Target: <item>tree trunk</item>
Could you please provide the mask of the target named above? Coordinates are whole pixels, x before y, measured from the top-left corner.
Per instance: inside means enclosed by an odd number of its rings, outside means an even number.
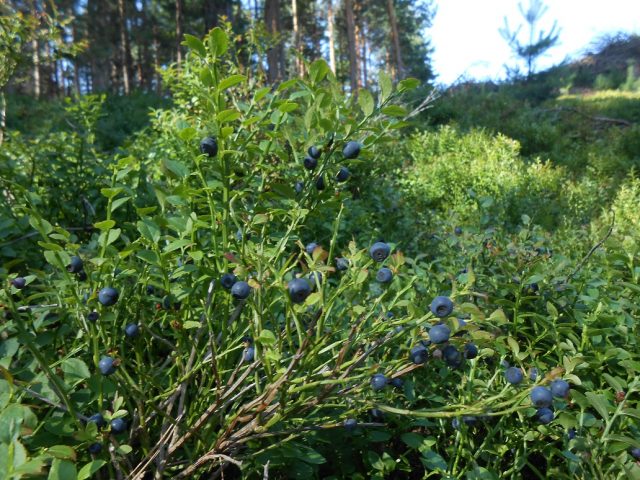
[[[358,63],[356,47],[355,20],[354,16],[353,5],[355,0],[344,0],[346,24],[347,24],[347,38],[349,54],[350,70],[350,86],[352,95],[357,96],[359,75],[358,68]]]
[[[176,12],[175,16],[176,24],[176,61],[179,68],[182,62],[182,56],[181,43],[183,35],[183,0],[175,0],[175,4]]]
[[[32,55],[33,67],[33,91],[35,98],[39,98],[41,94],[40,75],[40,66],[39,43],[36,37],[31,41],[33,51]]]
[[[159,60],[159,53],[160,45],[159,40],[157,23],[153,22],[152,32],[153,36],[153,64],[154,68],[152,78],[156,79],[155,80],[155,84],[156,92],[158,95],[162,94],[161,78],[158,72],[160,67]]]
[[[327,20],[328,27],[329,47],[329,55],[330,67],[333,73],[336,73],[335,41],[334,36],[334,19],[333,4],[333,0],[327,0],[328,5]]]
[[[2,145],[4,138],[4,134],[6,127],[6,102],[4,90],[0,90],[0,146]]]
[[[219,18],[223,15],[227,17],[227,19],[233,22],[233,4],[232,0],[205,0],[203,3],[203,16],[205,28],[205,34],[209,32],[213,28],[219,25]]]
[[[402,59],[397,22],[393,0],[387,0],[387,10],[389,18],[392,44],[394,49],[394,53],[396,68],[396,79],[399,80],[404,76],[404,67]]]
[[[304,64],[302,60],[302,49],[300,29],[299,19],[298,12],[298,0],[292,0],[292,9],[293,29],[293,33],[294,39],[293,41],[296,54],[295,63],[297,73],[301,78],[304,74]]]
[[[129,38],[126,22],[126,13],[124,0],[118,0],[118,8],[120,32],[120,50],[122,74],[123,86],[124,94],[127,95],[130,93],[132,85],[132,62]]]
[[[264,14],[267,31],[277,42],[268,49],[267,53],[268,75],[268,82],[274,83],[281,79],[284,72],[282,67],[283,59],[282,45],[280,39],[276,38],[280,32],[280,0],[265,0],[265,9]]]

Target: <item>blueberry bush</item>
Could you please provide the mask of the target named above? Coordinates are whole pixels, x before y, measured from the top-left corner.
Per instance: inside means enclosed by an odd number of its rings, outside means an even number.
[[[254,53],[256,45],[216,27],[203,39],[185,35],[190,54],[180,70],[169,68],[164,75],[173,92],[173,105],[151,110],[151,124],[115,150],[99,148],[94,140],[101,99],[70,103],[67,114],[79,127],[72,132],[56,132],[37,143],[12,131],[3,144],[0,219],[0,336],[0,473],[2,478],[183,478],[187,477],[276,478],[638,478],[640,389],[636,318],[640,315],[638,180],[628,176],[609,211],[600,212],[562,170],[543,163],[523,164],[515,141],[482,133],[462,134],[451,129],[425,133],[409,132],[404,94],[418,86],[412,78],[394,84],[382,73],[377,91],[346,98],[324,60],[309,63],[306,76],[267,86],[261,69],[243,70],[234,59]],[[570,219],[573,208],[592,218],[579,229]]]

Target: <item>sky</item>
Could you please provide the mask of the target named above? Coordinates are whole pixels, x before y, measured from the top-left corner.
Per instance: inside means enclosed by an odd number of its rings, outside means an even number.
[[[427,31],[435,50],[432,57],[437,83],[448,84],[455,82],[462,74],[468,79],[500,79],[505,77],[505,64],[514,65],[514,58],[506,42],[500,35],[498,29],[503,26],[505,15],[512,30],[525,21],[518,10],[518,0],[436,0],[437,12],[433,20],[433,26]],[[548,54],[537,62],[537,70],[552,66],[567,58],[576,57],[595,39],[605,34],[623,32],[640,34],[640,0],[546,0],[547,11],[537,26],[548,32],[555,19],[560,29],[559,44],[549,50]],[[529,0],[523,0],[524,7],[529,6]],[[521,35],[527,31],[524,27]]]

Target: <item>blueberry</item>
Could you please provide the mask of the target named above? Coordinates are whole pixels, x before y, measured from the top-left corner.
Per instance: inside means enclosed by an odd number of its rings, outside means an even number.
[[[212,137],[207,137],[200,141],[200,149],[201,153],[205,154],[210,157],[215,157],[218,152],[218,145],[216,139]]]
[[[508,369],[510,366],[509,362],[505,359],[503,359],[502,361],[501,359],[500,366],[503,367],[504,369]]]
[[[321,151],[315,146],[310,146],[307,151],[308,155],[316,160],[319,159],[321,155]]]
[[[401,377],[397,377],[390,380],[392,381],[389,382],[392,386],[396,388],[401,389],[403,388],[404,382]]]
[[[461,235],[463,232],[462,228],[458,226],[456,226],[454,230],[455,235]]]
[[[11,281],[11,283],[16,289],[20,290],[26,287],[26,279],[23,277],[17,277]]]
[[[86,272],[83,270],[82,270],[76,274],[79,281],[86,281],[88,277]]]
[[[476,424],[478,420],[478,418],[474,416],[466,416],[466,415],[462,417],[463,422],[467,425],[470,426],[472,426]]]
[[[255,357],[255,348],[251,346],[244,348],[243,355],[243,361],[246,362],[253,362],[253,361]]]
[[[532,390],[530,394],[530,398],[533,405],[538,408],[547,408],[551,406],[553,399],[551,391],[545,387],[539,386],[535,386]]]
[[[551,382],[550,387],[551,392],[554,397],[562,398],[566,398],[569,393],[570,387],[569,383],[564,380],[558,379]]]
[[[384,414],[380,409],[374,408],[368,411],[369,415],[374,422],[383,422],[384,420]]]
[[[457,319],[458,323],[458,328],[462,328],[466,326],[467,324],[467,323],[464,319],[460,318]]]
[[[102,356],[98,364],[99,369],[102,374],[106,376],[113,374],[116,370],[114,363],[114,359],[109,356]]]
[[[460,428],[460,420],[457,418],[453,418],[451,422],[452,427],[456,430],[459,430]]]
[[[317,190],[321,191],[325,189],[325,183],[323,175],[318,175],[320,176],[316,177],[315,184]]]
[[[80,273],[83,269],[83,263],[82,259],[78,256],[72,256],[69,265],[67,265],[67,271],[71,273]]]
[[[292,279],[288,284],[289,295],[292,302],[298,304],[303,303],[308,296],[309,296],[311,292],[311,288],[307,280],[301,278]]]
[[[394,316],[393,312],[389,311],[385,313],[385,315],[387,319],[393,319],[394,317]]]
[[[341,257],[337,258],[336,259],[336,267],[338,271],[346,271],[349,267],[350,263],[348,259]]]
[[[102,450],[102,444],[98,443],[94,443],[90,445],[89,445],[88,449],[89,453],[94,454],[99,454]]]
[[[88,422],[92,422],[96,424],[99,428],[103,427],[107,424],[105,420],[101,413],[97,413],[89,417]]]
[[[450,331],[449,327],[443,324],[438,324],[440,325],[435,325],[430,329],[428,333],[430,341],[435,344],[439,344],[447,342],[450,336],[451,331]]]
[[[418,345],[411,349],[409,357],[411,361],[415,364],[423,364],[427,361],[428,355],[428,351],[423,345]]]
[[[303,163],[305,168],[309,170],[312,170],[316,168],[317,164],[317,159],[316,159],[312,157],[305,157]]]
[[[630,452],[633,457],[637,460],[640,460],[640,448],[636,447],[633,447]]]
[[[99,318],[99,313],[95,311],[91,311],[87,316],[87,319],[92,322],[96,322]]]
[[[310,242],[312,243],[307,244],[305,248],[306,252],[311,256],[313,255],[313,253],[318,246],[318,244],[314,242]]]
[[[125,326],[125,335],[130,338],[138,337],[139,333],[139,327],[136,323],[131,323]]]
[[[382,262],[388,257],[390,253],[390,249],[389,245],[383,242],[375,242],[371,247],[369,252],[372,259],[377,262]]]
[[[536,413],[536,416],[540,424],[547,424],[554,420],[554,415],[553,411],[549,408],[545,407],[541,408],[539,408]]]
[[[299,194],[303,191],[304,187],[304,183],[300,181],[299,181],[295,183],[294,188],[294,189],[297,194]]]
[[[313,290],[320,287],[322,283],[323,277],[321,272],[311,272],[308,276],[308,280]]]
[[[350,171],[345,167],[341,167],[337,174],[336,175],[336,180],[339,182],[343,182],[347,181],[350,176]]]
[[[505,375],[507,382],[513,385],[517,385],[523,381],[523,374],[520,368],[516,367],[511,367],[506,370]]]
[[[531,283],[528,287],[528,293],[532,294],[532,295],[539,291],[539,287],[537,283]]]
[[[462,354],[452,345],[447,345],[442,351],[443,358],[448,365],[455,368],[459,367],[462,363]]]
[[[371,385],[373,390],[375,391],[379,391],[381,390],[387,385],[388,381],[385,375],[381,374],[374,374],[371,378]]]
[[[570,440],[574,439],[576,435],[576,430],[573,428],[572,428],[568,430],[567,434],[567,438]],[[640,453],[640,449],[638,449],[638,453]]]
[[[537,377],[538,379],[539,372],[537,368],[534,367],[530,369],[529,373],[529,377],[531,381],[536,381]]]
[[[472,343],[466,343],[464,347],[464,357],[467,359],[473,359],[477,357],[478,353],[478,349],[476,345]]]
[[[110,424],[111,426],[111,431],[113,434],[117,434],[125,432],[127,428],[127,425],[125,421],[121,418],[117,418],[112,420]]]
[[[107,306],[111,306],[115,304],[118,300],[119,296],[119,292],[115,288],[109,287],[105,287],[99,291],[98,296],[98,300],[102,305]]]
[[[349,159],[353,159],[357,158],[360,152],[361,148],[361,144],[357,142],[353,141],[349,141],[345,146],[343,150],[343,154],[345,158]]]
[[[449,297],[443,296],[437,296],[432,302],[430,306],[431,311],[436,317],[441,318],[445,317],[451,314],[453,310],[453,303]]]
[[[169,310],[173,308],[174,310],[178,310],[180,307],[180,302],[178,302],[174,296],[170,294],[171,295],[166,295],[163,299],[162,303],[162,307],[166,310]]]
[[[233,274],[229,273],[226,273],[221,276],[220,281],[220,282],[224,289],[230,290],[237,281],[237,277]]]
[[[388,283],[392,281],[393,275],[390,269],[386,267],[381,267],[378,271],[376,275],[376,280],[381,283]]]
[[[354,431],[357,426],[357,421],[354,419],[353,419],[349,418],[351,419],[346,419],[343,424],[345,429],[348,431]]]
[[[242,300],[247,298],[251,292],[251,288],[247,282],[242,281],[238,281],[233,285],[231,289],[231,293],[234,298]]]

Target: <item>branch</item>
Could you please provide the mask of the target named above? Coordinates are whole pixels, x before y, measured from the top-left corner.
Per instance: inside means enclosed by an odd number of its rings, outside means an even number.
[[[569,281],[580,271],[587,261],[598,248],[603,245],[605,241],[609,238],[612,233],[614,227],[615,221],[615,211],[612,211],[612,220],[608,230],[604,237],[590,249],[588,253],[583,258],[579,263],[575,269],[567,278],[565,282]]]

